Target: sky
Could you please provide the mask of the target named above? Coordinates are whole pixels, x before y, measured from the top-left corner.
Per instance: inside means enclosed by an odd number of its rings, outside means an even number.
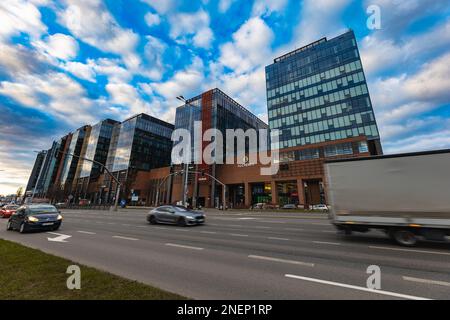
[[[264,67],[273,62],[274,58],[325,36],[330,38],[353,28],[356,35],[385,153],[393,153],[450,148],[450,1],[392,0],[256,0],[252,1],[224,0],[183,1],[179,0],[2,0],[0,4],[0,194],[15,193],[18,187],[26,184],[36,156],[33,150],[49,149],[52,141],[85,124],[92,124],[109,117],[120,121],[132,115],[144,112],[170,122],[174,120],[175,108],[181,104],[174,98],[179,95],[189,98],[216,86],[267,122],[267,115]],[[367,22],[373,12],[366,11],[372,4],[379,8],[380,28],[369,28]]]

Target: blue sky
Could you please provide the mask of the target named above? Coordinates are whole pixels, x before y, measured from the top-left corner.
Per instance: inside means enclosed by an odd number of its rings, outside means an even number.
[[[217,86],[266,121],[266,106],[264,66],[271,63],[275,57],[325,36],[332,37],[350,28],[354,30],[357,37],[385,152],[391,153],[442,148],[450,148],[450,1],[350,0],[282,0],[262,1],[214,0],[192,1],[164,0],[60,0],[9,0],[0,2],[0,171],[0,194],[13,192],[26,183],[36,155],[31,151],[50,147],[52,140],[87,123],[92,124],[106,117],[121,120],[133,114],[145,112],[168,121],[173,121],[178,95],[190,97]],[[366,24],[368,17],[366,10],[369,5],[379,5],[381,16],[381,30],[370,30]]]

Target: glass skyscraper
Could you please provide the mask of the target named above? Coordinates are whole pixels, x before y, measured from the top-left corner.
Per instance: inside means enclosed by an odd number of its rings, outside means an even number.
[[[379,134],[354,33],[351,30],[341,35],[331,39],[323,38],[303,47],[288,53],[275,59],[273,64],[266,67],[266,82],[269,125],[271,129],[277,129],[282,130],[278,145],[272,145],[272,148],[287,148],[355,137],[363,135],[367,137],[367,145],[362,144],[361,149],[367,148],[371,154],[382,154]],[[345,150],[329,150],[329,154],[345,154]]]
[[[176,129],[182,128],[191,131],[191,141],[193,141],[193,130],[195,121],[202,121],[202,134],[207,130],[213,128],[221,132],[223,136],[224,156],[234,156],[226,154],[226,129],[241,129],[245,131],[251,128],[258,130],[268,128],[267,124],[265,123],[255,115],[219,89],[215,88],[190,99],[187,100],[185,104],[176,109],[175,126]],[[194,146],[192,143],[192,158],[194,158]],[[238,148],[234,147],[236,154]]]

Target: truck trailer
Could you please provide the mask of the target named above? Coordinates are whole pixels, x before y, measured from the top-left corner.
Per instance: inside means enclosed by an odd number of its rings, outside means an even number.
[[[446,241],[450,234],[450,149],[442,150],[346,159],[329,160],[325,162],[326,189],[328,202],[330,207],[329,216],[335,226],[348,236],[354,232],[367,232],[372,229],[380,229],[398,243],[405,246],[414,246],[420,238],[433,241]]]

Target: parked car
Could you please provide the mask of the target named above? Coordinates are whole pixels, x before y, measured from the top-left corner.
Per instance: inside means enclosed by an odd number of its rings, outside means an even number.
[[[312,206],[312,210],[327,211],[329,210],[328,206],[324,204],[317,204]]]
[[[9,218],[12,214],[16,212],[16,210],[20,207],[16,205],[4,205],[0,210],[0,218]]]
[[[63,218],[55,206],[46,204],[34,204],[30,205],[25,205],[18,208],[14,214],[12,214],[7,223],[7,230],[17,230],[21,233],[23,233],[34,230],[57,230],[61,225]]]
[[[67,207],[67,203],[65,202],[58,202],[60,203],[56,203],[55,206],[57,208],[65,208]]]
[[[196,211],[188,209],[182,206],[168,205],[164,205],[151,210],[147,216],[147,221],[151,224],[163,223],[166,224],[175,224],[181,226],[194,225],[203,224],[205,221],[205,216],[203,212]]]
[[[282,209],[295,209],[298,207],[294,204],[286,204],[282,206]]]

